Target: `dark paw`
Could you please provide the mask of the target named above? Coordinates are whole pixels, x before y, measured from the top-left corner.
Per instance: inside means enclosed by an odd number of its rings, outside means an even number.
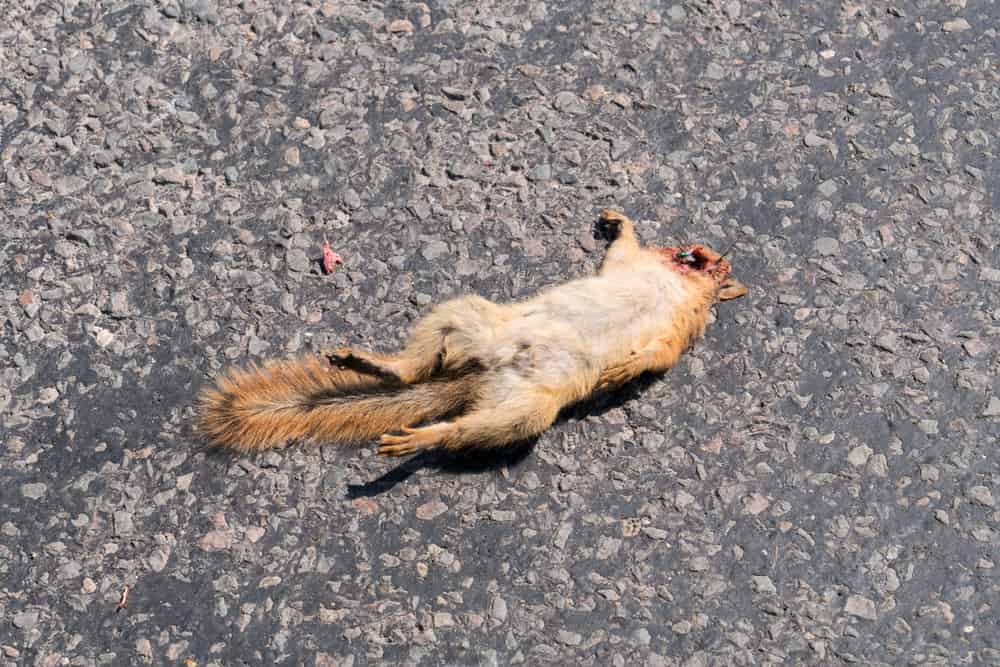
[[[594,224],[593,231],[593,238],[609,242],[613,242],[620,234],[621,225],[619,221],[615,220],[600,219]]]
[[[327,350],[322,353],[328,360],[332,366],[343,368],[351,367],[357,360],[350,348],[340,348],[335,350]]]
[[[325,355],[333,367],[344,369],[375,376],[391,381],[400,382],[398,375],[392,370],[382,366],[372,360],[359,355],[349,348],[343,348],[326,353]]]

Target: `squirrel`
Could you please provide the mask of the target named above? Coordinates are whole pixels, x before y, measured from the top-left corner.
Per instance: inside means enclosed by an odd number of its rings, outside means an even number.
[[[500,448],[529,440],[547,430],[562,409],[599,391],[616,389],[647,371],[662,372],[673,366],[690,343],[704,332],[711,305],[747,294],[747,287],[731,277],[731,263],[704,245],[644,247],[638,242],[632,221],[621,213],[604,209],[599,218],[611,241],[598,274],[553,286],[524,301],[500,304],[470,294],[440,304],[415,324],[403,349],[395,354],[381,354],[348,348],[226,372],[200,394],[199,430],[211,444],[242,452],[257,451],[304,439],[320,442],[360,442],[379,438],[379,455],[405,456],[432,449]]]

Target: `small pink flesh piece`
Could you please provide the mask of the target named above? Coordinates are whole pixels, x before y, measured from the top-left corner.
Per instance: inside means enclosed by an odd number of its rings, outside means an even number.
[[[328,241],[324,240],[322,248],[322,265],[324,273],[329,274],[335,270],[336,265],[343,264],[343,261],[339,254],[333,251]]]

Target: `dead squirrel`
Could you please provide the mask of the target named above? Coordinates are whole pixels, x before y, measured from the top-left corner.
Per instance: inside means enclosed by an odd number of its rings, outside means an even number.
[[[439,305],[415,324],[405,348],[394,356],[343,348],[326,355],[274,362],[244,370],[231,369],[201,394],[199,428],[211,443],[244,452],[266,449],[301,438],[324,442],[358,442],[380,437],[379,455],[404,456],[428,449],[498,448],[539,435],[553,423],[561,409],[599,390],[618,387],[647,371],[664,371],[672,367],[691,342],[703,333],[710,307],[717,301],[741,297],[748,289],[730,277],[731,264],[705,246],[641,248],[629,218],[607,209],[600,214],[605,227],[616,234],[598,274],[548,288],[526,301],[499,305],[477,296],[464,296]]]

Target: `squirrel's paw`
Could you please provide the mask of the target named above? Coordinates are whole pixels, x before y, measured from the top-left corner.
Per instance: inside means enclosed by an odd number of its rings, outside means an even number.
[[[323,355],[327,357],[333,365],[347,366],[354,364],[365,363],[366,361],[363,357],[355,352],[352,348],[346,347],[328,349],[323,351]]]
[[[345,368],[382,377],[387,380],[402,382],[397,373],[364,353],[350,348],[345,347],[331,350],[326,350],[322,353],[333,367]]]
[[[619,365],[607,368],[602,372],[597,384],[596,390],[600,391],[612,389],[620,387],[641,374],[644,370],[639,362],[637,357]]]
[[[433,427],[415,428],[404,427],[400,429],[402,435],[385,434],[380,439],[380,443],[377,453],[382,456],[400,457],[414,454],[422,450],[434,447],[440,439]]]
[[[353,352],[350,348],[342,347],[344,348],[328,349],[322,350],[321,355],[327,358],[332,365],[339,366],[347,366],[354,357]]]
[[[609,209],[603,209],[600,213],[598,221],[595,226],[595,235],[599,238],[609,241],[613,241],[620,236],[623,232],[630,233],[633,226],[632,221],[625,215]]]

